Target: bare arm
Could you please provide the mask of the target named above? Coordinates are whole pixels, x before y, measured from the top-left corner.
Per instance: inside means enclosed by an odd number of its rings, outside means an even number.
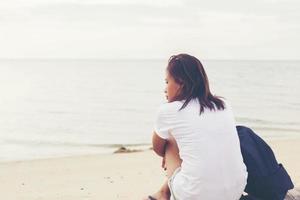
[[[158,136],[156,132],[153,133],[152,141],[153,149],[155,152],[157,154],[162,157],[164,157],[165,153],[165,149],[167,142],[167,140],[162,138]]]

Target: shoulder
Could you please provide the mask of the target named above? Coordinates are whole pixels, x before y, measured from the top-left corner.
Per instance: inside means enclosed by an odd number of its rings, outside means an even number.
[[[170,102],[161,104],[158,109],[158,113],[172,114],[176,114],[180,109],[183,104],[181,101],[173,101],[175,102]]]
[[[157,119],[159,121],[171,121],[175,120],[180,109],[183,104],[182,102],[178,101],[173,101],[175,102],[170,102],[161,104],[158,109],[156,113]]]
[[[180,102],[172,102],[168,103],[165,103],[160,105],[158,109],[154,127],[154,129],[158,136],[159,136],[164,139],[168,138],[169,136],[169,131],[173,129],[177,122],[177,113],[181,107],[182,103]]]

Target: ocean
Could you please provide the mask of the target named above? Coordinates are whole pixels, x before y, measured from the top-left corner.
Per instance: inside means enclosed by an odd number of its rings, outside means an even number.
[[[164,95],[165,83],[164,79],[167,60],[0,60],[0,67],[0,161],[24,160],[90,154],[102,154],[111,153],[121,146],[137,149],[145,149],[150,147],[154,121],[158,106],[166,101]],[[226,98],[231,103],[238,124],[250,127],[266,140],[280,139],[291,139],[300,138],[300,61],[244,61],[222,60],[203,60],[203,64],[209,77],[211,90],[215,94]]]

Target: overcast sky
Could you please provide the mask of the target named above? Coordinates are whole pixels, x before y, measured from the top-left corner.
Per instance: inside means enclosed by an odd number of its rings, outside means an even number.
[[[236,0],[217,1],[209,0],[204,1],[198,0],[5,0],[0,0],[0,58],[94,58],[103,59],[152,58],[167,58],[172,54],[182,52],[193,54],[205,59],[300,59],[300,0],[254,0],[250,1]]]

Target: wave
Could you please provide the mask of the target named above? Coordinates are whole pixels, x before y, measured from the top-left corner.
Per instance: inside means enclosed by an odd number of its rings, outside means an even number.
[[[246,122],[261,124],[276,125],[286,125],[284,126],[290,125],[292,126],[299,125],[299,122],[288,122],[272,121],[264,120],[255,118],[254,120],[254,118],[240,117],[236,117],[236,121],[241,123]]]
[[[130,147],[143,147],[152,145],[149,143],[126,143],[112,144],[108,144],[88,143],[81,143],[69,142],[49,141],[39,141],[31,140],[13,139],[3,139],[3,143],[10,144],[18,144],[27,145],[34,146],[32,145],[38,146],[36,145],[41,146],[41,145],[46,146],[60,146],[79,147],[92,147],[111,148]]]
[[[287,128],[275,127],[259,126],[249,126],[249,128],[260,131],[262,131],[261,133],[263,133],[263,131],[272,131],[275,133],[284,133],[282,134],[287,133],[285,134],[291,133],[295,133],[299,134],[300,137],[300,129]]]

